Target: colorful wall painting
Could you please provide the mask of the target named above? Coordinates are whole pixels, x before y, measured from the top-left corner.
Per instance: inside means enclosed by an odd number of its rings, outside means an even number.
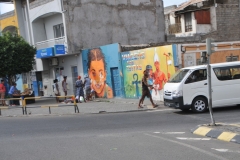
[[[91,80],[91,88],[95,91],[96,95],[96,97],[101,98],[113,98],[114,96],[119,97],[123,96],[122,92],[121,71],[121,66],[119,52],[119,44],[109,44],[111,45],[101,46],[97,48],[83,50],[82,53],[83,63],[83,67],[84,75],[88,75]]]
[[[174,63],[174,59],[177,58],[175,51],[175,45],[167,45],[169,46],[164,46],[144,49],[127,52],[121,52],[122,63],[122,67],[124,80],[124,89],[126,98],[139,98],[141,95],[142,86],[141,82],[143,75],[143,71],[146,70],[149,72],[149,83],[152,83],[154,88],[151,92],[153,99],[159,101],[163,101],[163,86],[170,78],[175,72],[175,66],[178,63]]]

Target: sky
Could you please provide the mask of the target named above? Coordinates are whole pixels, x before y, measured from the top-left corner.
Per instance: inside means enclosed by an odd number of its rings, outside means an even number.
[[[8,4],[0,3],[0,13],[2,14],[7,12],[10,11],[14,10],[14,5],[12,4]],[[182,3],[188,1],[186,0],[163,0],[164,4],[164,7],[172,5],[178,5]]]
[[[184,2],[189,1],[187,0],[163,0],[164,4],[164,8],[165,7],[173,5],[178,5]]]

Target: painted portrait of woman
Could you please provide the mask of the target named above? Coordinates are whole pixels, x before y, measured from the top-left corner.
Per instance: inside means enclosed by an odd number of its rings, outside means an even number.
[[[111,88],[106,84],[107,76],[105,57],[100,48],[94,48],[96,49],[91,49],[88,54],[88,73],[89,77],[91,80],[91,87],[95,92],[97,97],[100,98],[113,98],[113,92]]]

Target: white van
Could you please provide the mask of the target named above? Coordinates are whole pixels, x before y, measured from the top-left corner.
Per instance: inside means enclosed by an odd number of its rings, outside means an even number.
[[[205,112],[208,108],[208,86],[207,65],[202,65],[200,66],[196,66],[184,68],[180,69],[164,86],[164,105],[170,107],[183,110],[184,111],[190,109],[195,112]],[[230,62],[214,64],[211,64],[212,91],[212,101],[213,107],[218,107],[225,106],[236,105],[240,104],[240,61],[236,62]]]

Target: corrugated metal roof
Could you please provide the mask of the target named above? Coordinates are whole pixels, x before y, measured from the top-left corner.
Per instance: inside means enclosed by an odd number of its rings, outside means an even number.
[[[178,6],[176,9],[172,10],[172,12],[174,12],[179,11],[184,9],[190,5],[205,1],[207,0],[190,0]]]

